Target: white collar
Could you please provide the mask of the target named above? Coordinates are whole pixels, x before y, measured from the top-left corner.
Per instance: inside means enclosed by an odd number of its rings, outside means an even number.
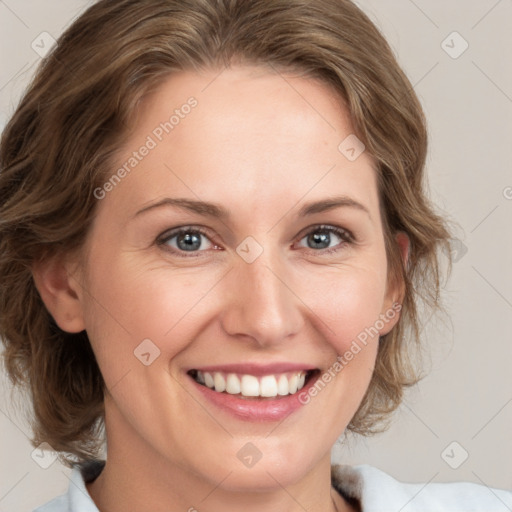
[[[494,512],[512,512],[512,492],[488,487],[484,485],[464,482],[450,483],[402,483],[376,467],[365,465],[354,466],[342,465],[331,465],[332,484],[340,494],[347,498],[353,498],[359,501],[363,512],[433,512],[464,512],[471,511]],[[33,512],[99,512],[86,488],[86,483],[94,479],[103,469],[104,462],[95,461],[84,465],[73,467],[67,494],[59,497],[46,505],[39,508]]]

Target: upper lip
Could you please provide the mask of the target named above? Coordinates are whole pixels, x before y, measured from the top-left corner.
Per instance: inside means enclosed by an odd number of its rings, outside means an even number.
[[[310,371],[318,368],[309,364],[282,362],[277,362],[275,363],[266,364],[248,363],[242,363],[215,365],[199,366],[191,368],[187,371],[196,370],[203,372],[217,372],[241,374],[245,374],[259,376],[284,373],[298,371]]]

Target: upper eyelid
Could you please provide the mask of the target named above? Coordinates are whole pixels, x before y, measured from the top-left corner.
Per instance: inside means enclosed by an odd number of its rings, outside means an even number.
[[[297,236],[301,238],[311,232],[323,230],[323,229],[332,232],[336,234],[339,232],[346,233],[351,240],[355,241],[355,237],[352,232],[352,231],[346,228],[329,224],[317,224],[304,228]]]
[[[209,237],[208,230],[204,227],[192,225],[186,225],[167,230],[162,233],[157,237],[157,241],[165,241],[169,239],[173,238],[183,232],[198,232],[202,234],[207,237]]]

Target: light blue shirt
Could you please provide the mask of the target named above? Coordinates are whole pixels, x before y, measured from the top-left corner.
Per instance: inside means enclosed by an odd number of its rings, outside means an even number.
[[[420,484],[402,483],[375,467],[367,465],[352,466],[342,465],[332,465],[332,482],[336,489],[344,496],[358,499],[364,512],[512,512],[512,491],[490,488],[479,484],[463,482],[453,483],[436,483]],[[87,481],[93,479],[101,470],[101,466],[96,465],[83,472],[77,467],[72,470],[71,481],[67,493],[38,508],[33,512],[99,512],[86,489],[84,475]]]

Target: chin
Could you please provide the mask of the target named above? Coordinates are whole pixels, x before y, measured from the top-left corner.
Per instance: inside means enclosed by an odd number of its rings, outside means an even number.
[[[280,490],[284,487],[288,487],[296,483],[302,479],[306,473],[306,468],[298,468],[293,469],[287,466],[284,461],[279,467],[272,464],[265,466],[261,461],[257,465],[251,468],[233,468],[227,478],[221,483],[224,490],[232,492],[250,493],[251,492],[270,492],[276,490]],[[216,483],[219,480],[217,475]]]
[[[283,440],[255,438],[253,442],[248,439],[236,442],[236,448],[224,451],[218,464],[213,464],[214,469],[209,471],[209,478],[217,483],[222,480],[222,488],[227,491],[248,492],[266,492],[290,486],[299,481],[320,462],[321,457],[315,457],[312,451],[313,447],[305,435],[304,441],[299,444],[307,446],[309,452],[303,452],[298,444],[291,442],[287,443]],[[328,455],[330,461],[330,451]],[[228,453],[232,453],[231,457]]]

